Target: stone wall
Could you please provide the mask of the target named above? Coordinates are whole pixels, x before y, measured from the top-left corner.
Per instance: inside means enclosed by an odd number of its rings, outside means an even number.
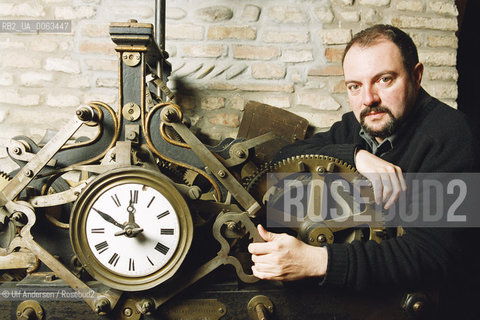
[[[457,11],[454,0],[259,0],[246,1],[216,0],[201,1],[184,0],[167,0],[166,45],[174,71],[168,85],[177,92],[178,102],[202,133],[214,140],[235,136],[247,101],[255,100],[287,109],[304,117],[318,130],[327,128],[349,110],[343,80],[340,59],[345,45],[353,34],[367,26],[377,23],[390,23],[403,29],[411,35],[419,48],[420,59],[426,66],[423,85],[427,91],[454,107],[457,94],[456,48]],[[94,100],[100,100],[116,108],[117,100],[117,57],[108,33],[108,23],[132,20],[154,23],[154,0],[24,0],[20,1],[0,0],[0,20],[64,19],[72,20],[72,33],[50,34],[0,33],[0,147],[13,136],[22,135],[39,138],[49,129],[58,129],[71,117],[77,105]],[[5,156],[5,150],[0,150],[0,156]]]

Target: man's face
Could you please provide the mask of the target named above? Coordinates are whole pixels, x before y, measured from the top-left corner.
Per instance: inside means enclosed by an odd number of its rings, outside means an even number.
[[[419,63],[409,72],[405,69],[400,51],[394,43],[385,38],[368,47],[362,47],[358,45],[353,45],[346,54],[343,66],[346,85],[350,104],[357,119],[365,130],[379,142],[394,133],[399,124],[414,104],[418,91],[424,67]]]

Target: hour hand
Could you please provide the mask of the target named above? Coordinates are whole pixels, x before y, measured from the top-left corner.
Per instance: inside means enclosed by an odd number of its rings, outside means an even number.
[[[135,220],[134,215],[136,210],[135,209],[133,205],[133,203],[131,199],[127,208],[127,210],[129,214],[129,219],[128,223],[131,224],[135,224]]]
[[[91,208],[95,211],[105,220],[110,223],[122,229],[124,229],[125,226],[119,223],[109,215],[95,208]]]

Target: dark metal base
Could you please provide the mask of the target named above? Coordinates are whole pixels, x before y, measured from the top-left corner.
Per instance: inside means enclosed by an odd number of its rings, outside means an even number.
[[[320,287],[310,281],[303,281],[292,283],[286,283],[262,281],[253,285],[249,285],[233,282],[218,284],[209,284],[214,277],[213,273],[210,278],[196,284],[162,306],[155,312],[150,315],[144,315],[142,319],[193,320],[225,319],[240,320],[247,320],[252,319],[248,309],[249,303],[255,296],[264,296],[273,304],[273,310],[266,310],[267,319],[286,320],[286,319],[345,320],[364,319],[373,320],[436,319],[432,314],[416,317],[402,309],[403,293],[395,293],[380,291],[367,294],[343,290]],[[18,306],[25,300],[36,300],[41,306],[43,310],[43,319],[53,320],[63,319],[138,319],[141,314],[125,315],[125,310],[116,309],[107,316],[100,316],[93,312],[83,300],[72,298],[64,297],[73,291],[61,280],[55,280],[45,285],[34,285],[26,283],[15,283],[11,282],[0,285],[0,319],[17,319]],[[135,295],[125,294],[121,299],[127,299]],[[121,300],[118,305],[126,306]]]

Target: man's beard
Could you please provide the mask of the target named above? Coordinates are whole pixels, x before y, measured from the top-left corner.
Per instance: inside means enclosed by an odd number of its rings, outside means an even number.
[[[392,135],[397,129],[400,123],[399,119],[395,118],[393,114],[392,114],[390,110],[382,106],[377,106],[373,107],[368,107],[363,110],[360,115],[360,122],[361,126],[365,132],[369,134],[371,137],[376,138],[384,139]],[[389,117],[387,122],[381,130],[376,130],[370,127],[369,128],[365,122],[366,115],[371,112],[385,112]]]

